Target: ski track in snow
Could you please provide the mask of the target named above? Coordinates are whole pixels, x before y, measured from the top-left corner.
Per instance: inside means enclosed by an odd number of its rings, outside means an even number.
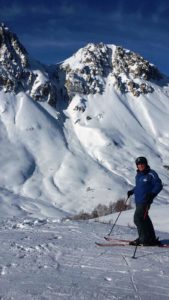
[[[134,248],[130,247],[115,247],[105,248],[97,247],[94,242],[100,240],[109,230],[111,225],[88,222],[74,222],[66,220],[61,222],[54,220],[47,220],[46,221],[16,219],[1,221],[0,226],[1,233],[0,236],[0,299],[15,299],[19,300],[36,299],[65,299],[83,299],[87,300],[94,299],[100,300],[119,299],[138,299],[140,300],[151,299],[155,300],[160,299],[164,300],[169,298],[169,288],[168,284],[169,276],[169,271],[168,267],[169,259],[169,250],[152,247],[146,248],[138,248],[136,255],[137,259],[132,259]],[[136,230],[121,226],[116,226],[114,230],[114,236],[132,239],[136,237]],[[169,238],[169,234],[161,234],[161,238]]]

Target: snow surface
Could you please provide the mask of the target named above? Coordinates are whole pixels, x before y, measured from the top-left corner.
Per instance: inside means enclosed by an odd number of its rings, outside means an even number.
[[[133,248],[123,247],[105,249],[97,247],[93,242],[103,240],[103,236],[109,231],[118,214],[100,217],[94,222],[78,222],[68,221],[69,217],[82,211],[91,212],[100,204],[108,205],[120,199],[125,199],[127,191],[134,185],[135,171],[135,158],[141,155],[146,156],[151,167],[157,171],[163,182],[164,188],[152,205],[150,212],[157,235],[162,239],[169,240],[169,219],[168,215],[169,195],[168,179],[169,175],[169,131],[169,81],[166,77],[158,83],[150,82],[154,92],[135,97],[130,93],[123,94],[114,88],[111,74],[104,80],[105,84],[103,94],[87,95],[77,94],[67,106],[63,100],[58,101],[56,109],[43,102],[35,102],[28,93],[21,92],[17,94],[0,91],[0,228],[0,299],[25,299],[87,299],[101,299],[169,299],[168,272],[169,250],[157,248],[138,248],[137,253],[137,260],[132,260]],[[113,232],[113,236],[122,238],[135,239],[137,235],[133,222],[133,209],[122,213]],[[65,61],[63,65],[69,64],[73,70],[83,67],[83,52],[82,48],[71,58]],[[39,63],[31,66],[38,77],[35,87],[45,83],[48,78],[43,68],[38,70]],[[113,54],[115,47],[109,45]],[[133,198],[130,204],[134,207]]]
[[[169,271],[168,267],[169,259],[169,250],[156,247],[138,247],[136,255],[137,259],[132,258],[134,247],[111,247],[105,248],[96,246],[94,241],[103,241],[103,236],[110,230],[110,225],[96,223],[94,222],[73,222],[66,220],[60,221],[53,219],[14,218],[1,220],[0,225],[1,234],[0,235],[0,299],[35,300],[49,299],[58,300],[62,299],[66,300],[70,299],[87,300],[95,299],[99,300],[118,299],[141,299],[164,300],[169,298]],[[115,226],[112,236],[132,239],[136,237],[136,230],[132,228],[121,226]],[[169,243],[169,233],[159,233],[160,237]]]
[[[130,93],[123,94],[113,86],[112,75],[110,74],[104,79],[105,85],[103,94],[87,95],[76,94],[72,101],[65,106],[63,99],[59,99],[56,109],[43,102],[35,102],[28,93],[20,92],[16,95],[11,93],[0,92],[0,148],[1,152],[0,163],[0,188],[6,191],[6,196],[1,195],[3,206],[2,215],[8,211],[5,207],[11,205],[12,194],[20,199],[27,199],[27,204],[17,205],[24,208],[23,213],[32,213],[32,201],[36,207],[37,216],[42,215],[46,217],[57,214],[76,214],[82,211],[91,212],[100,204],[108,205],[113,202],[126,197],[126,192],[134,185],[135,169],[135,157],[142,155],[147,157],[151,167],[159,173],[164,185],[164,190],[159,194],[158,203],[167,204],[169,191],[168,184],[168,170],[163,166],[168,164],[169,154],[168,150],[169,142],[168,124],[169,116],[169,82],[167,78],[155,83],[151,82],[154,92],[135,97]],[[65,61],[63,65],[70,65],[73,70],[77,68],[78,63],[83,68],[84,55],[88,53],[83,47],[75,55]],[[43,66],[38,70],[39,63],[32,62],[32,68],[38,75],[37,84],[43,84],[47,78]],[[112,57],[116,47],[108,45],[112,50]],[[22,211],[16,212],[16,205],[13,214],[22,214]],[[95,44],[90,44],[91,51]]]
[[[46,103],[38,103],[23,92],[16,94],[0,92],[0,148],[1,152],[0,163],[1,170],[0,174],[1,202],[3,203],[0,214],[18,215],[33,214],[32,202],[36,208],[37,217],[42,216],[46,217],[75,214],[81,211],[90,212],[99,204],[109,204],[127,196],[126,192],[134,185],[135,169],[134,159],[140,155],[145,155],[148,159],[150,166],[158,172],[165,186],[158,198],[157,203],[168,204],[168,170],[162,166],[168,164],[168,136],[169,99],[165,89],[154,84],[155,92],[151,95],[141,96],[137,98],[120,94],[110,85],[109,77],[104,95],[90,95],[83,97],[76,95],[65,111],[57,111]],[[81,106],[86,110],[83,112],[73,109],[77,106]],[[18,200],[18,205],[13,206],[12,202],[16,203]],[[22,199],[27,199],[22,203]],[[7,211],[10,206],[10,212]]]

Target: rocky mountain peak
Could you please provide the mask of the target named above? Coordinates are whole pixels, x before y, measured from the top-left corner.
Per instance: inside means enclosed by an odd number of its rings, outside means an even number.
[[[162,76],[157,68],[152,64],[151,64],[141,56],[133,51],[127,50],[117,45],[113,56],[113,65],[114,73],[118,74],[123,73],[127,76],[131,76],[134,80],[134,78],[138,78],[143,79],[148,81],[153,80],[157,80],[161,79]]]
[[[16,34],[12,33],[6,25],[2,23],[0,26],[0,61],[6,64],[7,65],[10,61],[10,65],[11,63],[14,65],[20,65],[23,67],[28,67],[28,54],[26,50],[17,37]]]
[[[23,90],[29,94],[34,100],[39,101],[46,101],[52,105],[55,105],[57,96],[56,93],[56,89],[54,81],[50,77],[50,75],[46,69],[43,65],[30,58],[28,53],[17,37],[16,34],[12,33],[6,25],[2,23],[0,26],[0,89],[2,89],[6,92],[12,92],[16,93],[20,90]]]
[[[156,67],[139,55],[131,51],[125,49],[119,46],[101,44],[95,44],[91,43],[81,49],[71,58],[65,61],[62,66],[66,73],[66,82],[65,86],[67,90],[70,100],[76,94],[91,94],[102,93],[105,88],[107,78],[110,77],[109,83],[112,83],[116,89],[123,93],[131,93],[137,97],[141,94],[152,93],[153,89],[151,85],[151,80],[161,80],[162,75]]]
[[[112,63],[112,78],[114,82],[114,87],[118,88],[122,93],[131,92],[134,96],[138,96],[143,93],[145,94],[153,92],[153,89],[151,85],[151,81],[155,80],[156,81],[160,80],[163,77],[159,70],[154,65],[150,63],[141,56],[140,55],[129,50],[127,50],[117,45],[113,54]]]
[[[76,94],[83,95],[94,94],[98,93],[102,94],[104,92],[107,82],[122,93],[130,93],[137,97],[141,94],[152,93],[153,89],[151,82],[153,80],[159,80],[163,77],[157,68],[139,55],[131,51],[125,49],[119,46],[109,45],[102,43],[95,44],[91,42],[76,52],[73,56],[68,59],[62,64],[48,68],[30,58],[28,53],[15,34],[11,32],[3,22],[0,26],[0,88],[7,92],[18,92],[18,90],[23,90],[29,94],[35,101],[46,101],[54,106],[56,104],[58,97],[71,100]]]
[[[5,91],[16,91],[18,87],[20,78],[21,78],[24,69],[29,67],[29,63],[28,54],[26,50],[22,45],[15,34],[10,31],[9,28],[2,23],[0,26],[0,87],[4,88]]]
[[[85,66],[87,66],[91,68],[95,74],[95,75],[99,75],[105,77],[106,77],[111,67],[111,49],[106,45],[102,43],[97,44],[89,43],[86,47],[82,48],[81,53],[80,63],[81,65],[81,69],[84,69]]]
[[[112,50],[106,45],[102,43],[96,44],[90,43],[85,47],[81,49],[71,58],[65,61],[62,66],[66,73],[66,85],[65,83],[70,100],[76,93],[85,94],[89,94],[102,93],[104,88],[105,83],[105,79],[112,70],[112,64],[111,60]]]

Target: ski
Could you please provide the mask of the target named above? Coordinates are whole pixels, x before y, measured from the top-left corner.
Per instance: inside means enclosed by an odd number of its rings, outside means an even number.
[[[129,245],[129,241],[124,241],[123,239],[123,242],[119,241],[119,243],[115,241],[116,242],[111,243],[113,242],[109,243],[103,243],[95,242],[96,245],[103,247],[107,247],[120,246],[124,247],[125,246],[129,246],[133,247],[134,246],[135,248],[135,245]],[[169,248],[169,244],[163,244],[159,245],[149,246],[138,245],[138,247],[154,247],[165,248]]]
[[[120,246],[129,246],[129,243],[119,243],[121,242],[117,243],[103,243],[95,242],[96,245],[103,247],[107,247]]]
[[[121,242],[128,242],[129,244],[130,240],[125,239],[121,239],[113,238],[109,236],[105,236],[104,239],[107,241],[113,241],[118,242],[116,241]]]

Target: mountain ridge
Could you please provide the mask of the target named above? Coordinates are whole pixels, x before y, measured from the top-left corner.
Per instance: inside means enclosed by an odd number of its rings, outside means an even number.
[[[11,33],[5,24],[0,32],[0,111],[1,153],[0,166],[3,171],[0,176],[1,190],[9,190],[9,197],[2,195],[2,201],[4,206],[12,207],[11,192],[31,199],[25,206],[22,200],[19,205],[21,214],[32,213],[32,198],[38,214],[48,216],[63,212],[72,213],[77,213],[82,210],[90,212],[99,204],[107,205],[125,197],[127,189],[133,186],[135,173],[135,157],[142,155],[146,156],[150,162],[160,174],[164,183],[164,189],[160,198],[157,202],[167,203],[169,190],[167,186],[168,174],[167,166],[168,152],[169,79],[164,75],[153,65],[139,55],[115,45],[95,44],[91,43],[80,49],[70,58],[59,64],[50,66],[45,66],[34,60],[20,44],[16,36]],[[13,41],[14,48],[9,47],[9,41]],[[10,55],[11,48],[14,54]],[[4,39],[6,33],[8,38]]]
[[[67,59],[62,63],[50,66],[46,66],[32,59],[16,35],[12,33],[6,25],[2,23],[0,27],[0,51],[1,55],[0,64],[1,70],[0,85],[4,87],[6,92],[14,91],[15,92],[22,89],[29,92],[30,96],[37,101],[46,101],[51,105],[56,106],[56,100],[59,95],[67,99],[71,100],[75,94],[88,94],[103,93],[105,84],[104,80],[110,73],[113,82],[113,86],[118,89],[123,93],[131,92],[134,96],[138,97],[142,93],[151,93],[153,90],[151,84],[146,83],[152,80],[158,81],[164,77],[160,72],[157,67],[150,63],[141,56],[131,51],[115,45],[108,45],[101,43],[97,44],[89,43],[85,47],[78,50],[72,57]],[[65,83],[59,84],[65,76]],[[143,83],[139,83],[138,79],[142,79]]]

